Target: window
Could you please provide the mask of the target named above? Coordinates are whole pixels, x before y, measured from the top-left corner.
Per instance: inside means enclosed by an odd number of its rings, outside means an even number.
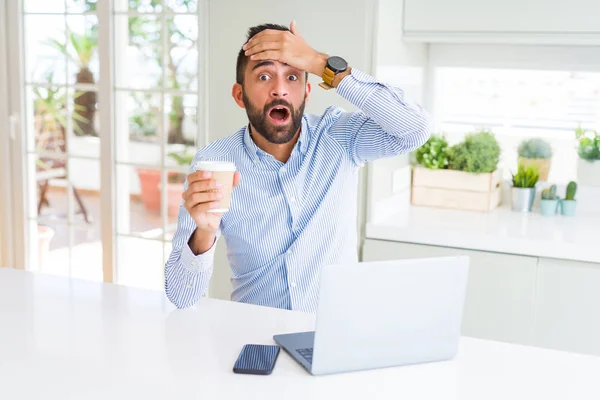
[[[549,141],[553,150],[552,166],[550,171],[549,182],[564,183],[576,179],[577,155],[575,137],[575,129],[580,126],[584,129],[597,129],[600,125],[600,73],[596,72],[480,68],[438,67],[434,69],[434,104],[437,132],[445,134],[451,144],[461,140],[466,133],[482,128],[492,129],[502,147],[501,164],[508,179],[517,166],[517,149],[521,140],[531,137],[540,137]]]
[[[24,137],[25,149],[15,156],[15,163],[25,160],[25,191],[21,200],[27,211],[20,217],[28,228],[26,243],[20,244],[28,269],[92,280],[107,280],[128,285],[159,289],[163,287],[163,266],[171,250],[171,241],[176,225],[185,175],[197,147],[203,145],[204,132],[201,112],[203,79],[202,66],[204,1],[195,0],[23,0],[9,5],[9,18],[21,21],[22,31],[11,25],[11,50],[17,55],[8,61],[20,75],[10,83],[14,98],[23,98],[23,109],[16,110],[22,121],[18,134]],[[111,196],[105,196],[108,189],[102,184],[110,184]],[[111,26],[111,32],[100,28]],[[107,149],[116,149],[112,155]]]

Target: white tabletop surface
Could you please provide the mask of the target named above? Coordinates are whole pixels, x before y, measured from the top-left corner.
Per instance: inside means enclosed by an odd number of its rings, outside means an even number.
[[[399,205],[398,212],[382,220],[368,223],[366,229],[366,238],[430,245],[551,258],[600,263],[600,252],[597,247],[600,236],[600,214],[580,214],[573,217],[558,215],[548,217],[535,212],[525,214],[513,211],[506,205],[487,213],[436,208]]]
[[[459,355],[452,361],[316,377],[310,375],[283,351],[271,376],[240,375],[232,373],[232,366],[242,346],[247,343],[273,344],[271,335],[312,329],[314,319],[312,315],[203,298],[196,307],[185,310],[175,310],[160,292],[139,290],[116,285],[87,282],[0,268],[0,398],[5,399],[266,399],[476,399],[600,399],[600,358],[522,346],[465,338],[461,339]]]

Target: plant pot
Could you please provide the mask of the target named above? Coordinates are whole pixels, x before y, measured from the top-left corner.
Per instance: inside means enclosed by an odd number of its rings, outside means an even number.
[[[565,216],[573,216],[575,215],[576,205],[576,200],[561,200],[560,205],[561,203],[561,214]]]
[[[518,188],[512,187],[512,210],[519,212],[531,212],[535,198],[536,188]]]
[[[415,166],[412,172],[411,197],[411,204],[418,206],[423,206],[487,212],[497,207],[502,202],[502,171],[498,169],[491,173],[471,173],[446,169],[438,170],[427,169],[421,166]]]
[[[169,217],[173,217],[178,215],[180,206],[182,205],[182,194],[184,190],[184,183],[168,183],[167,188],[167,193],[168,215]]]
[[[596,186],[600,187],[600,160],[590,161],[578,158],[577,173],[577,181],[580,185],[591,186]]]
[[[161,200],[160,186],[161,176],[161,170],[145,169],[137,169],[138,176],[140,181],[142,201],[146,209],[146,210],[158,213],[160,212]],[[167,175],[168,178],[174,177],[178,174],[175,172],[169,172]],[[179,197],[178,201],[182,201],[180,196],[183,190],[179,193]],[[175,217],[178,213],[178,210],[174,213]],[[168,193],[166,198],[169,198]],[[166,203],[170,205],[170,202]],[[176,208],[178,208],[179,202]]]
[[[536,159],[519,157],[519,163],[521,163],[525,166],[533,165],[537,165],[539,174],[539,181],[547,181],[548,179],[549,172],[551,165],[551,159]]]
[[[138,176],[140,181],[142,202],[147,210],[159,212],[160,208],[160,194],[159,185],[161,177],[161,173],[160,170],[146,169],[137,169]]]
[[[540,211],[542,215],[548,216],[552,216],[556,214],[558,210],[559,204],[559,200],[557,199],[552,200],[546,199],[541,199],[540,202]]]
[[[55,232],[51,227],[43,225],[38,225],[38,269],[41,269],[45,264],[47,260],[49,252],[50,243],[55,234]]]

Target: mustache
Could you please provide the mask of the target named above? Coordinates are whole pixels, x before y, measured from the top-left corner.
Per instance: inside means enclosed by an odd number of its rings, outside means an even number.
[[[293,105],[282,99],[276,99],[270,103],[266,105],[265,104],[264,111],[265,113],[271,108],[275,106],[286,106],[290,111],[294,111]]]

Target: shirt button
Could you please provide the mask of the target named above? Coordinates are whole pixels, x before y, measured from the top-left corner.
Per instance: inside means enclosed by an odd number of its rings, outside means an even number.
[[[290,248],[287,252],[287,254],[292,254],[293,252]]]
[[[296,283],[294,282],[292,282],[291,285],[292,288],[295,288],[296,287]]]
[[[256,158],[253,160],[256,165],[258,163],[258,159]]]
[[[295,203],[295,198],[293,197],[289,200],[291,200],[291,203]]]
[[[287,172],[286,171],[286,168],[284,167],[282,168],[281,168],[280,172],[283,173]]]

